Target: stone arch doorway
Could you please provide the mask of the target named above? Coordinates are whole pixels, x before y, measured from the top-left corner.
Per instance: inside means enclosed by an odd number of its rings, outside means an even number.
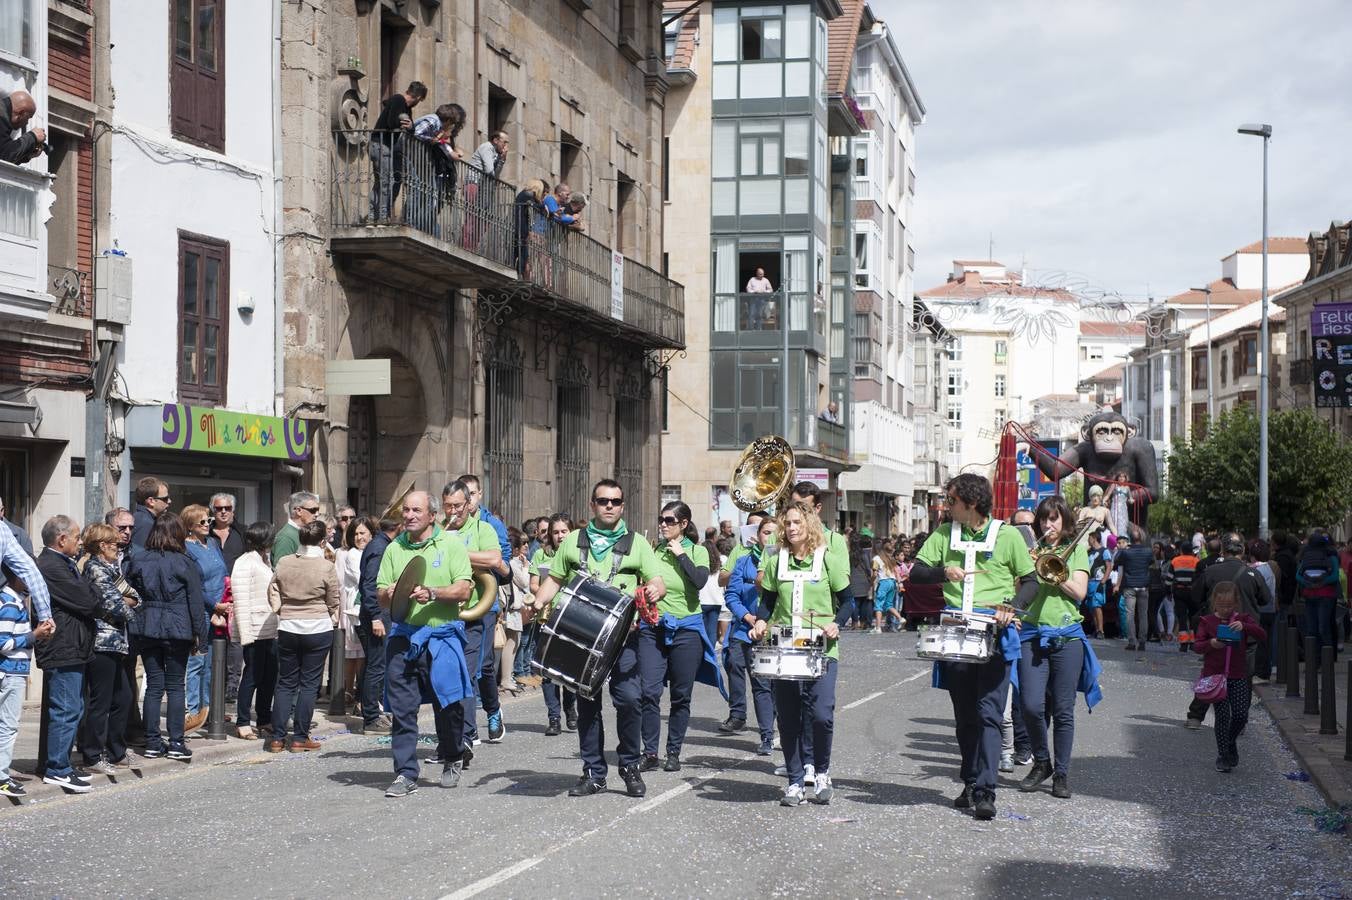
[[[415,480],[419,488],[436,491],[440,486],[427,483],[430,443],[427,410],[423,388],[415,368],[399,353],[386,350],[371,352],[370,358],[390,358],[392,392],[387,396],[353,397],[349,417],[349,501],[359,510],[379,516],[390,500]]]

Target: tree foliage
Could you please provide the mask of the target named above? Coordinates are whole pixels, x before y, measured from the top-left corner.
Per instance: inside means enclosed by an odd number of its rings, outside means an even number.
[[[1179,520],[1209,529],[1235,528],[1255,535],[1258,522],[1259,421],[1255,410],[1243,405],[1223,415],[1209,427],[1205,439],[1176,444],[1168,459],[1168,502],[1176,508],[1165,511]],[[1342,521],[1352,503],[1352,444],[1339,436],[1327,422],[1310,409],[1271,411],[1269,418],[1269,515],[1271,529],[1299,531],[1315,525],[1330,526]]]

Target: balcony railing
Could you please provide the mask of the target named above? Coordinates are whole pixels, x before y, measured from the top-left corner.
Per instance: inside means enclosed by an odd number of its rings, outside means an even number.
[[[523,281],[560,302],[557,311],[597,323],[617,320],[643,343],[658,346],[683,346],[684,287],[628,258],[616,268],[611,249],[589,236],[552,219],[530,195],[462,161],[447,158],[442,145],[419,140],[404,132],[335,131],[331,209],[336,246],[340,241],[365,258],[383,253],[395,267],[416,268],[428,248],[441,264],[420,267],[427,278],[455,278],[464,286],[502,289]],[[404,237],[427,245],[404,252],[371,247],[372,236]]]
[[[1289,382],[1292,386],[1309,384],[1312,380],[1312,360],[1308,358],[1291,361],[1289,369]]]
[[[817,445],[818,450],[822,455],[837,458],[848,458],[848,432],[843,425],[828,422],[819,418],[816,423]]]

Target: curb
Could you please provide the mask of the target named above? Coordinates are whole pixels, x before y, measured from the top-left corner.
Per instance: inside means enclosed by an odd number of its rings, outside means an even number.
[[[1263,707],[1273,721],[1286,745],[1299,762],[1329,806],[1336,809],[1352,804],[1352,765],[1332,756],[1322,748],[1321,743],[1327,742],[1331,738],[1313,733],[1306,727],[1306,719],[1318,723],[1315,717],[1306,716],[1303,711],[1303,698],[1285,698],[1285,686],[1274,683],[1254,684],[1254,691],[1262,701]],[[1331,739],[1340,744],[1342,736]],[[1346,728],[1349,723],[1340,723],[1340,728]]]

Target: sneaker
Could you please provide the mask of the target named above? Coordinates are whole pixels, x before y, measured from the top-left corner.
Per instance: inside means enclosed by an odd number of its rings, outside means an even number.
[[[439,751],[425,759],[424,762],[431,766],[442,765],[443,761],[440,757]]]
[[[1185,719],[1185,727],[1191,730],[1199,730],[1202,725],[1202,720],[1200,720],[1189,717]]]
[[[505,735],[506,731],[502,718],[501,711],[493,714],[488,717],[488,733],[487,742],[491,744],[500,743]]]
[[[87,771],[93,774],[97,774],[107,776],[115,776],[118,772],[117,768],[104,759],[100,759],[92,765],[86,767]]]
[[[471,747],[467,746],[463,750],[460,762],[463,770],[467,770],[470,768],[470,764],[475,755]]]
[[[1036,790],[1038,786],[1053,774],[1053,770],[1050,761],[1039,760],[1034,763],[1032,768],[1020,783],[1019,788],[1021,792],[1031,792]]]
[[[192,751],[187,747],[185,743],[171,743],[167,750],[166,756],[171,759],[185,761],[190,761],[193,756]]]
[[[132,769],[138,767],[139,761],[132,752],[127,751],[121,759],[109,761],[109,764],[116,769]]]
[[[755,752],[759,756],[769,756],[773,753],[771,741],[767,740],[762,740]]]
[[[807,764],[805,768],[804,784],[811,785],[815,783],[815,767],[811,764]]]
[[[776,734],[772,739],[772,743],[773,749],[777,750],[782,749],[782,745],[780,737]]]
[[[780,806],[791,807],[796,807],[805,803],[805,794],[803,785],[795,783],[791,783],[786,788],[783,796],[780,801]]]
[[[383,735],[392,733],[392,720],[387,716],[380,716],[374,721],[363,726],[363,733]]]
[[[571,711],[565,711],[565,726],[568,731],[575,732],[578,726],[578,718],[575,710]]]
[[[995,801],[993,793],[986,792],[975,798],[973,812],[974,816],[977,820],[986,821],[993,819],[996,813]]]
[[[829,773],[823,772],[816,777],[812,802],[823,805],[829,804],[834,792]]]
[[[645,772],[657,770],[661,765],[656,754],[645,754],[637,767],[639,772]]]
[[[681,768],[679,754],[675,753],[668,753],[662,767],[664,772],[678,772]]]
[[[26,796],[26,791],[20,783],[11,778],[0,781],[0,794],[12,797],[21,797]]]
[[[568,796],[575,797],[590,796],[606,791],[606,783],[604,779],[597,779],[585,774],[583,774],[568,792]]]
[[[1015,766],[1013,753],[1002,753],[999,763],[998,770],[1003,773],[1013,773]]]
[[[545,736],[557,736],[561,734],[560,720],[556,718],[551,718],[545,731]]]
[[[952,801],[955,808],[962,809],[970,808],[973,800],[973,787],[969,785],[964,787],[963,791]]]
[[[457,787],[460,781],[463,766],[461,760],[445,765],[440,777],[440,786],[443,788],[452,788]]]
[[[471,748],[481,746],[482,742],[482,739],[476,735],[467,743]]]
[[[1023,766],[1031,764],[1033,760],[1033,756],[1032,752],[1027,750],[1022,752],[1016,750],[1014,757],[1014,764],[1017,766]]]
[[[882,634],[881,629],[877,627],[872,628],[868,629],[867,633],[873,635]]]
[[[746,723],[744,718],[735,718],[730,716],[717,727],[721,733],[732,734],[738,733],[745,729]]]
[[[1053,779],[1052,796],[1059,799],[1070,799],[1072,795],[1068,785],[1067,775],[1063,774],[1056,774]]]
[[[788,771],[785,765],[780,765],[775,768],[774,773],[776,776],[785,777],[788,775]]]
[[[156,759],[164,757],[166,753],[165,745],[161,744],[156,746],[148,746],[143,750],[141,755],[146,759]]]
[[[646,787],[637,766],[620,767],[619,772],[626,786],[626,793],[631,797],[640,798],[646,795]]]
[[[42,782],[59,786],[68,793],[77,794],[90,792],[93,785],[73,773],[65,776],[58,776],[50,774],[44,775]]]
[[[417,791],[418,786],[415,780],[410,779],[403,775],[399,775],[385,792],[385,797],[390,798],[403,798]]]

